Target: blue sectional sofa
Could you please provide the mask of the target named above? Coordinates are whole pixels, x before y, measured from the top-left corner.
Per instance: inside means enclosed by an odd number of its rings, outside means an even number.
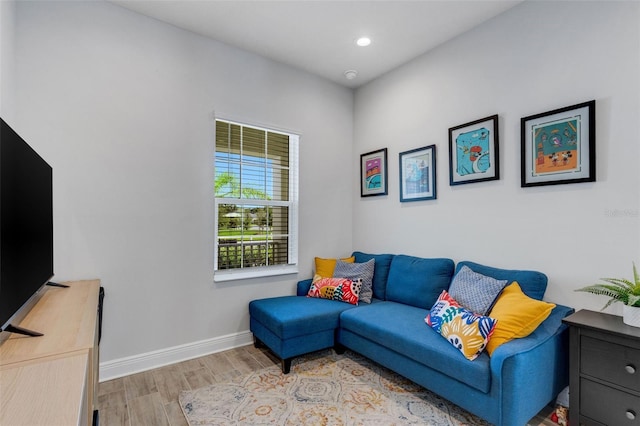
[[[264,344],[282,359],[282,370],[288,374],[292,357],[334,346],[338,352],[348,348],[377,362],[496,425],[523,425],[554,399],[568,383],[568,332],[561,319],[573,312],[571,307],[556,305],[546,319],[528,336],[509,341],[496,348],[491,356],[484,352],[472,361],[425,323],[425,317],[442,291],[448,289],[454,274],[464,265],[476,272],[500,280],[517,281],[525,295],[541,301],[547,285],[547,277],[541,272],[499,269],[465,261],[456,265],[449,259],[428,259],[409,256],[384,254],[378,255],[354,252],[355,262],[360,264],[375,258],[375,271],[373,277],[373,297],[370,304],[353,305],[338,301],[306,297],[312,280],[298,282],[297,295],[254,300],[249,305],[251,330],[257,345]]]

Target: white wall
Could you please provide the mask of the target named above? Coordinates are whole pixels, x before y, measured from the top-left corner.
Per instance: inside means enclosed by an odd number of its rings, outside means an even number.
[[[601,309],[607,298],[572,291],[606,276],[632,277],[631,261],[640,264],[639,228],[640,186],[640,145],[635,127],[640,121],[640,4],[636,2],[526,2],[356,91],[353,167],[358,166],[359,154],[383,147],[389,147],[389,196],[364,198],[354,194],[354,247],[364,251],[404,253],[429,257],[450,257],[457,261],[468,259],[499,267],[536,269],[546,272],[550,279],[546,299],[580,308]],[[597,182],[521,189],[520,185],[520,118],[593,99],[597,102]],[[449,187],[448,128],[499,113],[501,180]],[[430,144],[437,144],[437,201],[399,203],[398,153]],[[358,176],[353,177],[353,187],[358,186]],[[622,312],[617,305],[611,311]]]
[[[105,363],[199,341],[243,333],[248,340],[248,302],[255,298],[293,293],[296,280],[311,276],[313,256],[349,255],[352,246],[350,228],[352,189],[342,183],[350,181],[353,91],[308,74],[179,29],[104,2],[50,2],[18,2],[16,8],[16,29],[17,131],[54,166],[55,269],[58,280],[100,278],[106,290],[101,361]],[[301,133],[300,154],[300,274],[219,284],[213,282],[213,111],[226,117]]]
[[[640,263],[638,140],[633,126],[640,121],[640,4],[632,2],[527,2],[358,90],[354,109],[352,92],[307,74],[101,2],[20,2],[7,9],[2,1],[1,108],[16,116],[11,124],[54,166],[55,240],[57,280],[100,277],[107,291],[101,361],[108,363],[205,340],[246,333],[248,326],[247,302],[253,298],[292,293],[296,279],[310,276],[313,256],[347,255],[351,249],[467,259],[502,267],[521,267],[543,270],[551,277],[546,299],[599,310],[605,299],[573,293],[573,289],[607,275],[629,276],[631,260]],[[212,167],[214,110],[224,116],[301,132],[301,168],[300,275],[222,284],[212,283]],[[592,99],[597,101],[598,182],[520,189],[520,117]],[[496,113],[500,115],[501,180],[453,187],[448,186],[448,128]],[[438,148],[438,200],[422,202],[398,203],[398,152],[435,143]],[[389,147],[389,196],[360,199],[358,182],[359,154],[383,147]],[[5,108],[6,87],[16,89],[11,108]],[[5,34],[16,39],[7,47]],[[7,57],[16,63],[6,67]]]
[[[13,102],[14,96],[14,80],[13,76],[14,62],[14,33],[15,11],[15,3],[11,0],[0,1],[0,115],[6,122],[10,124],[13,118],[14,108]]]

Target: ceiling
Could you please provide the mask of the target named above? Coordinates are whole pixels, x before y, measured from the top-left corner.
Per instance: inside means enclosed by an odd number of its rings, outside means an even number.
[[[409,0],[337,0],[292,0],[284,1],[262,0],[110,0],[115,4],[184,29],[275,60],[320,76],[350,88],[356,88],[403,64],[433,48],[477,26],[524,0]],[[368,47],[358,47],[355,42],[361,36],[368,36],[373,41]],[[347,70],[357,70],[357,76],[351,80],[344,77]]]

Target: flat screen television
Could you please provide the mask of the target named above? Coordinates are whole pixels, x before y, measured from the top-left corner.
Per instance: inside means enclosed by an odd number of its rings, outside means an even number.
[[[10,332],[25,332],[17,326],[39,297],[40,292],[53,276],[53,218],[52,167],[18,135],[1,117],[0,148],[0,323],[1,331],[0,342],[5,339]]]

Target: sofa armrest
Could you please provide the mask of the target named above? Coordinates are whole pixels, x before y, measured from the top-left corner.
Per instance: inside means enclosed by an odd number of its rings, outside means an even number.
[[[563,332],[568,327],[561,322],[563,318],[573,313],[575,309],[562,305],[556,305],[548,317],[527,337],[512,340],[496,348],[491,358],[492,370],[498,372],[498,369],[505,359],[532,349],[542,344],[549,339]]]
[[[312,283],[312,279],[307,279],[305,280],[299,281],[297,284],[297,295],[300,296],[305,296],[307,295]]]
[[[537,412],[530,413],[532,407],[540,407],[554,400],[559,392],[568,385],[569,367],[568,326],[562,322],[563,318],[574,312],[573,308],[561,305],[557,305],[546,320],[532,333],[527,337],[510,341],[498,347],[491,356],[492,393],[497,393],[493,396],[502,400],[502,406],[506,408],[502,414],[503,420],[524,415],[527,419],[533,417]]]

